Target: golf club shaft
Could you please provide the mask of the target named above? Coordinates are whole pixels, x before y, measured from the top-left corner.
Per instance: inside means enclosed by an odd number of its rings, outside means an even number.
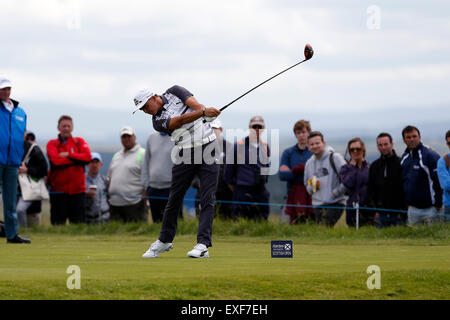
[[[289,70],[306,61],[308,60],[306,59],[302,61],[297,63],[290,67],[275,75],[263,82],[258,85],[242,95],[231,102],[225,106],[220,109],[221,112],[227,108],[231,105],[245,96],[256,89],[274,78],[284,73]]]

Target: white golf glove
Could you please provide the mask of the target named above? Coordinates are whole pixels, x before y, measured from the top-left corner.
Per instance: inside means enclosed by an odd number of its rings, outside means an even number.
[[[203,117],[204,121],[207,122],[212,122],[218,118],[216,117],[205,117],[207,116]]]

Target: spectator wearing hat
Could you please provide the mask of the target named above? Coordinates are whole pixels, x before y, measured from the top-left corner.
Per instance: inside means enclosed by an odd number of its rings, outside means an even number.
[[[167,204],[170,191],[170,187],[172,179],[172,173],[173,163],[171,159],[171,153],[174,146],[175,145],[168,134],[161,132],[153,133],[148,137],[145,152],[144,163],[143,163],[141,176],[143,185],[149,198],[151,213],[153,222],[156,223],[162,222],[164,210]],[[182,211],[180,207],[180,216],[182,216],[181,211]]]
[[[88,171],[86,175],[86,184],[87,188],[86,197],[86,223],[91,224],[102,224],[108,222],[110,217],[109,206],[107,197],[108,187],[108,182],[106,177],[100,174],[100,169],[102,168],[103,164],[102,158],[100,154],[96,152],[92,152],[92,158],[88,166]]]
[[[3,204],[3,211],[5,223],[5,234],[7,239],[7,243],[30,243],[30,240],[23,238],[18,235],[18,219],[16,210],[17,198],[18,171],[21,164],[24,151],[24,136],[26,128],[27,115],[23,109],[19,106],[19,102],[10,98],[12,85],[10,81],[4,77],[0,77],[0,189],[2,194]]]
[[[287,181],[287,205],[283,211],[289,218],[290,224],[301,223],[305,223],[309,218],[314,218],[313,213],[311,195],[308,193],[304,184],[304,175],[305,165],[307,161],[312,155],[307,146],[308,138],[311,128],[310,122],[305,120],[301,120],[295,123],[293,130],[297,141],[295,145],[285,150],[282,155],[279,173],[280,181]]]
[[[172,155],[173,166],[169,200],[165,209],[159,239],[153,243],[142,258],[157,258],[161,253],[171,250],[173,246],[173,241],[176,235],[179,210],[182,206],[184,197],[195,175],[199,176],[201,186],[201,206],[197,236],[197,244],[194,249],[188,252],[188,256],[194,258],[209,258],[209,249],[212,245],[212,227],[214,216],[214,197],[217,185],[218,166],[214,161],[214,149],[216,137],[210,125],[214,118],[220,115],[220,111],[214,108],[207,108],[199,102],[190,91],[183,87],[177,85],[170,88],[162,95],[155,94],[147,89],[140,90],[134,97],[134,112],[140,110],[152,116],[153,127],[156,131],[166,133],[170,135],[175,144]]]
[[[145,192],[142,181],[142,169],[146,150],[136,143],[136,136],[133,128],[126,126],[120,132],[121,142],[124,148],[113,156],[108,172],[109,188],[110,217],[111,221],[134,222],[148,222],[148,208],[145,197]]]
[[[58,129],[59,133],[57,138],[47,143],[47,154],[50,164],[50,170],[47,179],[50,189],[50,213],[52,225],[64,225],[68,219],[70,223],[83,223],[85,219],[85,199],[86,195],[85,170],[85,166],[90,162],[91,158],[90,147],[82,137],[72,137],[73,127],[73,121],[71,117],[67,115],[62,115],[58,122]]]
[[[233,210],[233,218],[243,217],[244,218],[258,220],[268,220],[270,210],[269,205],[261,205],[261,203],[269,203],[270,194],[266,187],[268,180],[268,176],[264,174],[263,169],[267,169],[270,165],[270,151],[266,142],[261,139],[261,135],[265,128],[265,124],[264,119],[260,116],[256,116],[251,118],[249,126],[250,134],[244,139],[238,141],[234,145],[234,157],[233,161],[227,161],[224,174],[225,180],[233,192]],[[248,203],[258,203],[251,205]]]
[[[232,143],[223,138],[223,131],[222,122],[218,119],[217,119],[210,123],[216,135],[217,149],[216,154],[217,160],[220,166],[218,177],[218,184],[216,194],[216,212],[220,217],[225,219],[232,218],[232,212],[231,203],[233,195],[232,191],[226,182],[224,178],[224,168],[227,161],[227,155],[229,156],[228,158],[232,158],[231,152],[233,152],[233,147],[234,147]]]

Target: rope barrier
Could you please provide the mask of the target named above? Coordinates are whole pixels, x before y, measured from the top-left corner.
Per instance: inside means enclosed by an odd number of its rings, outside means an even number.
[[[302,205],[287,204],[285,203],[281,204],[277,203],[271,203],[249,202],[236,201],[220,200],[216,200],[216,203],[243,205],[271,206],[276,207],[294,207],[305,208],[328,209],[336,209],[357,210],[354,208],[345,206],[324,206]],[[121,196],[129,198],[135,198],[161,200],[168,200],[168,197],[144,196],[125,194],[110,193],[104,192],[105,195],[116,196]],[[360,207],[360,209],[365,210],[392,213],[407,213],[407,210],[401,210],[380,208],[364,207]],[[200,199],[196,199],[184,198],[184,201],[195,202],[200,202]],[[63,194],[65,193],[59,192],[49,192],[49,194]]]

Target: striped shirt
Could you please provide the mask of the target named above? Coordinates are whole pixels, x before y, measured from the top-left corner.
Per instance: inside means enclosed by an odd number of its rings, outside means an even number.
[[[169,127],[170,120],[175,117],[191,113],[196,111],[186,106],[186,100],[193,96],[188,90],[180,86],[174,86],[169,89],[161,97],[163,101],[163,106],[153,117],[153,126],[156,131],[165,133],[170,135],[175,144],[180,147],[186,147],[199,146],[215,140],[216,137],[212,128],[211,127],[209,122],[203,123],[203,118],[200,118],[190,123],[186,124],[175,130],[171,131]]]

